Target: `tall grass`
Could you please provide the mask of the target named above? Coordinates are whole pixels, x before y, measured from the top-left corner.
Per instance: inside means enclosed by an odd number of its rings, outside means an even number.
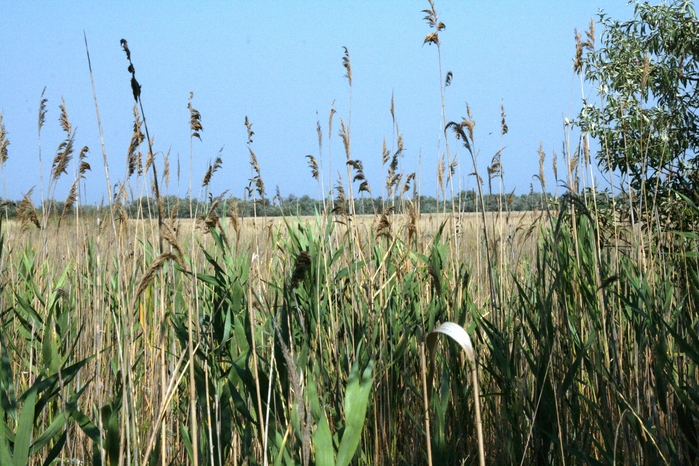
[[[500,211],[486,214],[482,187],[478,183],[481,213],[465,215],[454,202],[439,215],[420,216],[418,174],[401,172],[402,139],[391,104],[395,143],[390,151],[384,146],[387,201],[362,217],[355,210],[354,196],[372,193],[360,162],[351,153],[351,115],[340,121],[347,180],[323,180],[320,160],[332,166],[332,109],[326,134],[318,122],[319,154],[307,159],[323,197],[323,208],[312,218],[240,217],[233,201],[207,191],[222,159],[210,163],[203,184],[209,208],[184,221],[165,211],[159,186],[168,187],[168,159],[156,160],[148,135],[141,133],[143,109],[128,46],[124,40],[135,101],[129,168],[97,218],[69,216],[53,209],[57,178],[68,171],[74,137],[64,101],[60,120],[67,139],[59,147],[39,216],[29,194],[18,205],[18,220],[3,220],[0,340],[0,463],[5,464],[101,464],[105,465],[232,464],[475,464],[478,457],[490,464],[694,464],[699,453],[697,394],[699,269],[696,230],[674,234],[655,222],[636,223],[636,206],[584,188],[594,185],[584,134],[578,147],[564,152],[568,190],[542,212],[512,214],[501,188]],[[445,156],[437,158],[437,168],[450,174],[458,162],[449,154],[449,136],[466,147],[476,179],[480,179],[472,116],[448,123],[441,99]],[[245,117],[251,166],[250,199],[262,205],[266,200],[261,168],[252,145],[252,123]],[[428,335],[454,325],[467,329],[475,354]],[[156,211],[127,216],[127,202],[153,192]],[[438,46],[443,26],[431,1],[426,18],[433,29],[424,41]],[[503,150],[494,155],[485,175],[502,185]],[[203,136],[202,118],[189,97],[191,140]],[[78,157],[73,186],[78,186],[87,171],[86,149]],[[348,49],[342,59],[351,92],[352,78]],[[686,199],[677,200],[695,219],[699,208]],[[39,118],[40,132],[47,103],[42,96]],[[430,348],[430,372],[426,371],[425,341]],[[80,190],[71,188],[73,203],[80,203]],[[545,155],[540,151],[542,192]],[[9,147],[3,131],[0,148]],[[507,132],[502,108],[502,137]]]

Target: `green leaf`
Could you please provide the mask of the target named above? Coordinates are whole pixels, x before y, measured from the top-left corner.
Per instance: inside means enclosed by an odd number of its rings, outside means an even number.
[[[28,463],[30,444],[33,428],[36,398],[37,393],[36,384],[23,395],[24,401],[19,419],[14,448],[14,466],[26,466]]]
[[[12,457],[10,450],[10,440],[5,433],[6,429],[6,426],[3,421],[0,425],[0,464],[6,464],[10,465],[13,464]],[[6,419],[4,407],[0,404],[0,419]]]
[[[68,418],[65,412],[60,412],[53,420],[46,430],[34,442],[31,447],[31,453],[34,454],[40,450],[60,433],[63,429]]]
[[[311,413],[313,418],[317,425],[313,437],[313,446],[315,457],[316,466],[334,466],[336,462],[334,458],[335,454],[332,436],[326,416],[318,397],[316,380],[308,380],[308,395],[311,407]]]
[[[316,466],[335,466],[334,455],[334,449],[332,441],[332,436],[327,419],[324,413],[323,413],[313,435],[313,444],[315,456],[315,462]]]
[[[347,466],[353,458],[360,441],[363,428],[366,417],[368,402],[373,382],[372,368],[374,362],[372,358],[360,376],[359,361],[355,362],[354,366],[350,372],[346,391],[344,411],[346,420],[344,432],[338,449],[337,462],[337,466]]]
[[[48,454],[45,461],[44,460],[43,466],[48,466],[59,456],[65,445],[67,438],[68,429],[65,429],[62,434],[51,449]]]

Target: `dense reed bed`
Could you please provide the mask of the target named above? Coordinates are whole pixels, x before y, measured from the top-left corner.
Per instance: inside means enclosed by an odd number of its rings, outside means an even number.
[[[396,125],[395,147],[384,149],[386,198],[368,216],[355,213],[354,196],[372,192],[359,160],[353,158],[349,123],[338,121],[348,174],[334,183],[316,216],[270,219],[259,213],[241,219],[235,201],[208,192],[185,221],[164,205],[169,169],[167,160],[152,155],[141,105],[134,107],[134,131],[128,155],[129,171],[97,213],[83,219],[78,208],[80,181],[89,167],[85,151],[80,151],[74,185],[61,209],[55,209],[54,186],[72,159],[74,136],[63,104],[61,123],[67,138],[58,150],[41,208],[35,208],[29,195],[16,204],[17,219],[3,218],[0,281],[0,464],[206,465],[301,464],[305,465],[478,464],[695,464],[699,455],[697,369],[699,358],[697,233],[690,228],[679,232],[634,197],[595,192],[587,136],[566,135],[562,181],[570,188],[558,198],[542,194],[548,208],[526,214],[509,212],[504,189],[496,212],[463,213],[457,203],[445,203],[440,215],[420,215],[417,175],[401,170],[402,138]],[[454,196],[454,167],[462,164],[478,176],[472,115],[449,123],[444,110],[444,156],[437,162],[444,199]],[[254,152],[252,123],[245,118],[252,175],[248,193],[252,202],[266,200],[264,181]],[[470,334],[474,355],[432,332],[445,322],[453,322]],[[425,43],[439,47],[440,20],[431,1]],[[155,197],[154,212],[126,215],[127,203],[140,196]],[[500,150],[482,175],[494,186],[503,186]],[[191,139],[201,138],[203,127],[190,95]],[[128,59],[134,98],[139,105],[140,89],[126,40],[121,42]],[[333,155],[323,152],[322,139],[335,137],[332,110],[328,129],[319,128],[319,159]],[[689,220],[699,213],[690,199],[677,197]],[[325,188],[316,157],[308,157],[310,173]],[[217,158],[201,183],[206,188],[222,162]],[[352,77],[349,50],[342,60],[351,89]],[[540,151],[540,184],[545,194],[544,153]],[[460,161],[452,147],[458,144],[470,158]],[[502,136],[508,132],[502,109]]]

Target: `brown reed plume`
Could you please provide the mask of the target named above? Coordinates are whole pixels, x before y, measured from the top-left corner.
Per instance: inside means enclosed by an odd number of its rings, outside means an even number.
[[[435,29],[435,31],[428,33],[424,40],[423,44],[434,44],[438,46],[440,45],[439,38],[439,34],[445,27],[444,23],[440,22],[434,4],[432,0],[428,0],[430,5],[429,9],[421,10],[427,15],[423,18],[429,24],[430,28]]]
[[[307,155],[306,158],[308,158],[308,165],[311,170],[312,177],[317,180],[319,180],[319,168],[317,160],[311,155]]]
[[[386,237],[389,241],[392,240],[392,225],[390,217],[396,207],[391,206],[383,211],[379,221],[377,225],[376,232],[377,237]]]
[[[27,230],[30,223],[41,229],[41,226],[38,219],[35,207],[31,199],[34,188],[33,186],[24,196],[16,211],[17,215],[20,220],[21,226],[23,232]]]
[[[395,188],[399,185],[402,178],[402,174],[398,172],[399,160],[403,153],[404,149],[403,136],[398,129],[398,125],[395,125],[397,136],[397,149],[390,159],[391,161],[389,165],[386,180],[387,197],[390,198],[395,194]],[[382,152],[382,159],[385,163],[388,159],[389,154],[384,144]]]
[[[4,165],[8,159],[8,147],[10,143],[7,138],[7,134],[5,126],[3,122],[3,115],[0,111],[0,164]]]
[[[200,227],[206,231],[209,231],[215,228],[220,228],[220,219],[217,213],[216,214],[216,209],[221,200],[221,196],[219,196],[215,199],[210,202],[211,205],[206,214],[200,214],[197,218],[200,224]]]
[[[75,134],[69,121],[64,99],[62,97],[62,104],[59,106],[61,113],[59,120],[61,127],[66,134],[66,139],[60,143],[53,161],[51,172],[51,182],[55,183],[57,181],[61,174],[67,174],[67,166],[72,158],[74,139]]]
[[[336,195],[332,212],[344,216],[348,214],[347,205],[347,199],[344,188],[342,184],[342,175],[338,173],[338,181],[335,187]]]
[[[170,153],[169,149],[167,154],[164,154],[163,161],[163,173],[162,178],[165,185],[167,192],[167,190],[169,186],[170,164],[169,159]]]
[[[487,167],[488,178],[489,186],[489,193],[492,194],[492,180],[495,178],[502,177],[502,171],[501,156],[504,148],[499,149],[491,160],[491,165]]]
[[[152,164],[153,176],[152,184],[157,210],[159,245],[161,254],[163,250],[163,239],[161,235],[163,220],[163,214],[162,209],[163,205],[160,193],[158,180],[157,167],[154,162],[155,153],[152,147],[153,140],[150,136],[147,124],[141,96],[141,86],[136,79],[135,74],[135,68],[131,59],[130,49],[126,40],[122,38],[120,44],[126,55],[129,65],[127,69],[131,76],[131,86],[134,99],[139,106],[140,110],[140,114],[143,119],[143,126],[145,130],[145,140],[148,144],[148,153],[146,163],[146,173]]]
[[[368,193],[371,197],[371,190],[367,180],[366,179],[363,170],[363,163],[359,160],[348,160],[346,163],[354,169],[355,173],[354,177],[352,178],[352,182],[361,182],[358,191],[359,193],[364,192]]]
[[[252,178],[249,180],[249,184],[246,191],[252,194],[254,187],[258,194],[259,200],[263,200],[265,196],[265,186],[261,176],[261,173],[257,158],[251,146],[253,141],[252,137],[255,133],[252,129],[252,124],[246,115],[245,120],[245,124],[247,132],[247,145],[250,155],[250,162],[252,174]]]
[[[10,143],[8,138],[5,126],[3,122],[3,115],[0,111],[0,168],[2,171],[3,197],[3,199],[6,198],[5,176],[4,172],[5,164],[8,159],[8,147]]]
[[[208,187],[210,183],[212,177],[215,172],[221,168],[222,164],[222,160],[221,153],[224,148],[221,148],[218,155],[213,164],[209,164],[207,171],[205,175],[202,183],[202,187]]]
[[[190,132],[191,137],[197,137],[201,142],[201,137],[200,133],[203,132],[203,127],[201,121],[201,114],[192,106],[193,92],[190,92],[188,107],[190,114]]]
[[[413,182],[416,176],[416,172],[409,173],[404,183],[403,187],[401,191],[401,195],[409,191],[411,187],[411,182]]]
[[[141,129],[143,122],[140,117],[137,105],[135,104],[133,108],[134,120],[133,129],[127,153],[127,178],[130,178],[133,174],[137,172],[139,176],[143,174],[142,155],[140,148],[141,145],[145,139],[145,136]]]
[[[590,18],[589,29],[585,32],[586,36],[586,40],[582,41],[582,33],[576,29],[574,30],[576,47],[575,48],[575,55],[573,69],[578,74],[582,72],[582,56],[585,50],[594,51],[595,35],[594,19]]]
[[[344,66],[346,70],[347,71],[345,76],[348,80],[350,87],[352,86],[352,72],[350,58],[349,54],[348,49],[347,47],[343,46],[344,54],[342,61]]]
[[[71,211],[76,201],[78,200],[79,184],[81,180],[85,179],[86,172],[91,170],[90,164],[86,161],[89,150],[88,146],[84,146],[80,151],[79,158],[78,175],[70,188],[69,193],[65,201],[62,213],[58,223],[58,228],[60,228],[61,223],[66,214]]]
[[[236,241],[239,241],[240,237],[241,227],[242,229],[241,221],[238,210],[238,203],[231,199],[228,210],[228,216],[231,222],[232,227],[236,234]]]
[[[539,158],[539,175],[535,175],[534,177],[539,179],[542,187],[542,192],[545,192],[546,186],[546,182],[545,175],[544,166],[546,155],[543,149],[543,142],[540,141],[540,145],[537,151]]]

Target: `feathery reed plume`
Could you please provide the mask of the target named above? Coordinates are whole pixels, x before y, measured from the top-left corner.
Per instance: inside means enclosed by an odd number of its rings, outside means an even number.
[[[416,173],[412,171],[407,177],[404,183],[403,187],[401,191],[401,195],[409,191],[410,189],[410,183],[415,179]]]
[[[3,115],[0,111],[0,168],[2,171],[3,197],[3,201],[6,196],[5,173],[5,164],[8,159],[8,147],[10,143],[8,138],[5,126],[3,122]],[[4,209],[6,214],[7,214],[7,209]]]
[[[170,165],[169,161],[170,151],[169,149],[167,154],[164,154],[163,163],[163,173],[162,178],[164,183],[166,187],[166,192],[169,185]]]
[[[459,123],[453,121],[448,123],[445,128],[445,134],[448,129],[452,129],[457,139],[462,141],[464,147],[468,150],[471,155],[473,155],[472,146],[474,138],[474,131],[475,121],[471,118],[470,111],[470,107],[467,106],[468,119],[462,117],[462,121]]]
[[[590,51],[594,51],[595,37],[595,23],[593,18],[590,18],[589,27],[589,28],[586,32],[587,41],[582,45],[586,46]]]
[[[91,171],[91,167],[86,160],[89,150],[88,146],[84,146],[81,150],[79,157],[79,164],[78,175],[79,179],[84,179],[86,171]]]
[[[345,76],[348,80],[350,87],[352,86],[352,73],[349,53],[347,47],[343,46],[344,54],[342,61],[345,68],[347,72]]]
[[[442,156],[443,157],[438,160],[437,169],[437,176],[438,186],[443,196],[445,195],[444,174],[445,168],[444,157]]]
[[[201,141],[200,133],[203,132],[203,127],[201,123],[201,114],[192,106],[193,92],[190,92],[188,107],[190,114],[190,130],[192,138],[196,137]]]
[[[135,77],[135,69],[131,60],[130,51],[126,40],[122,38],[120,41],[123,50],[125,51],[129,64],[128,71],[132,74],[131,80],[131,84],[134,100],[138,103],[141,93],[141,85],[137,81]]]
[[[145,173],[151,166],[153,171],[152,188],[156,201],[158,225],[158,235],[159,249],[162,254],[164,246],[162,235],[163,215],[163,199],[161,198],[158,179],[157,168],[154,162],[153,139],[150,137],[147,124],[141,96],[141,86],[137,81],[135,77],[135,68],[132,62],[129,48],[126,40],[121,38],[120,43],[122,48],[126,54],[129,65],[127,70],[131,75],[131,86],[135,103],[140,106],[140,113],[143,118],[143,124],[145,131],[145,140],[148,144],[148,153],[146,159],[146,164]]]
[[[214,163],[210,164],[205,175],[202,183],[202,187],[208,187],[209,184],[214,173],[222,166],[222,162],[221,153],[224,148],[221,148],[217,157]]]
[[[507,134],[509,129],[506,123],[506,116],[504,107],[504,103],[501,103],[501,136],[503,136]]]
[[[91,171],[91,168],[89,164],[86,160],[89,149],[87,146],[83,146],[79,155],[79,161],[78,176],[72,184],[67,197],[65,201],[63,210],[59,219],[58,225],[59,229],[65,215],[71,211],[75,203],[78,199],[78,192],[80,180],[84,179],[86,171]]]
[[[492,195],[492,189],[491,182],[493,178],[501,177],[502,175],[501,155],[504,149],[504,148],[498,151],[493,157],[491,161],[491,165],[487,167],[487,171],[489,176],[489,190]]]
[[[210,231],[212,229],[217,228],[221,230],[220,218],[216,212],[216,208],[217,209],[224,196],[229,191],[225,191],[215,198],[210,200],[211,205],[210,206],[207,213],[199,215],[197,219],[198,219],[202,226],[206,231]],[[226,238],[227,237],[223,236],[224,241],[228,243]],[[223,234],[222,230],[221,232],[222,236]]]
[[[583,48],[581,39],[582,35],[577,29],[574,29],[575,41],[575,55],[573,65],[574,72],[578,74],[582,72],[582,62]]]
[[[257,165],[257,161],[255,157],[254,152],[250,149],[251,159],[251,164],[254,168],[256,173],[249,181],[249,187],[254,187],[258,194],[260,199],[264,199],[266,191],[265,190],[265,186],[260,174],[259,166]]]
[[[336,196],[334,204],[333,213],[337,213],[341,215],[346,215],[347,211],[347,200],[344,188],[342,184],[342,176],[338,172],[338,181],[335,187],[336,192]]]
[[[22,231],[26,231],[30,223],[35,225],[37,228],[42,229],[38,219],[35,207],[31,199],[34,188],[33,186],[25,195],[17,208],[16,212],[22,226]]]
[[[247,143],[248,145],[253,143],[252,136],[255,134],[252,130],[252,124],[249,120],[247,116],[245,116],[245,121],[244,123],[246,127],[247,133],[247,139],[248,137]]]
[[[347,159],[349,159],[351,151],[350,150],[350,139],[349,135],[348,130],[343,119],[342,118],[340,119],[341,125],[341,130],[339,134],[343,141],[345,152]]]
[[[554,149],[552,152],[552,168],[554,176],[554,180],[557,184],[558,179],[557,160],[557,155]],[[540,166],[540,170],[541,172],[541,168]],[[541,160],[540,163],[542,163]]]
[[[330,135],[332,134],[333,124],[333,119],[334,115],[338,112],[334,109],[334,105],[335,101],[334,100],[331,104],[331,109],[329,115],[329,119],[328,134]]]
[[[45,86],[42,92],[40,104],[38,118],[38,132],[40,133],[43,126],[45,122],[45,118],[47,111],[46,107],[49,99],[44,98],[46,88]]]
[[[62,129],[68,134],[72,133],[72,126],[68,118],[65,100],[62,96],[62,103],[59,107],[61,112],[59,119],[60,124]]]
[[[543,190],[545,193],[546,185],[544,166],[546,155],[543,150],[543,142],[540,141],[540,145],[537,151],[539,158],[539,173],[538,178],[542,186],[542,192]]]
[[[178,257],[173,253],[167,252],[159,255],[150,265],[139,281],[138,285],[132,299],[131,306],[132,310],[136,308],[136,304],[139,298],[156,275],[156,272],[162,268],[166,261],[173,261],[178,262]]]
[[[376,237],[384,237],[390,240],[392,239],[391,228],[392,230],[392,225],[389,217],[392,213],[394,209],[394,206],[390,206],[382,212],[379,223],[377,224],[376,233]]]
[[[250,146],[253,141],[252,137],[255,133],[252,130],[252,124],[246,115],[244,124],[245,124],[247,132],[247,144],[250,155],[250,162],[253,172],[253,176],[249,180],[249,184],[247,189],[251,194],[253,190],[253,185],[258,193],[260,200],[264,199],[265,193],[265,189],[256,155]]]
[[[365,177],[363,170],[363,163],[359,160],[349,160],[345,163],[354,169],[355,174],[351,182],[360,182],[359,192],[366,192],[371,196],[371,191],[368,182]]]
[[[43,164],[42,150],[41,135],[41,131],[45,122],[45,119],[47,111],[47,106],[48,100],[44,97],[46,89],[45,86],[41,93],[41,97],[38,116],[38,134],[37,132],[38,140],[38,148],[39,170],[40,187],[41,193],[41,198],[44,199]],[[42,211],[45,211],[45,204],[47,203],[42,203]]]
[[[452,81],[453,77],[453,73],[450,71],[448,71],[446,75],[445,82],[445,87],[449,87]]]
[[[163,237],[166,241],[174,250],[176,254],[176,260],[178,264],[182,269],[186,270],[186,266],[185,257],[184,253],[177,239],[176,233],[176,229],[174,228],[165,221],[163,224]],[[176,209],[173,209],[173,212],[176,212]]]
[[[66,139],[60,143],[53,161],[51,173],[51,181],[54,182],[59,178],[61,174],[67,174],[67,166],[72,158],[74,138],[74,133],[72,130],[72,126],[69,121],[64,99],[62,99],[62,103],[59,107],[61,111],[59,119],[62,128],[66,134]]]
[[[149,150],[146,156],[146,160],[145,167],[141,166],[141,161],[139,158],[139,170],[138,174],[141,175],[148,172],[154,165],[154,158],[155,154],[153,154],[150,150],[153,146],[153,139],[152,137],[148,144]],[[156,181],[154,178],[154,184]],[[152,188],[155,190],[155,187]]]
[[[582,33],[576,29],[574,30],[575,38],[575,55],[573,67],[574,72],[578,74],[582,72],[583,61],[582,57],[584,50],[594,51],[595,33],[594,20],[590,18],[590,25],[588,31],[586,31],[586,36],[587,40],[583,41],[582,38]]]
[[[403,138],[402,134],[398,130],[396,125],[397,135],[397,150],[392,156],[387,175],[386,182],[387,196],[391,197],[395,191],[395,187],[399,185],[402,175],[398,173],[398,168],[399,158],[402,154],[404,149]],[[383,158],[387,161],[388,152],[384,146]]]
[[[8,138],[7,140],[7,134],[5,126],[3,122],[3,115],[0,111],[0,164],[5,164],[8,158],[8,150],[7,148],[10,143]]]
[[[139,149],[145,138],[145,136],[141,130],[143,122],[141,121],[137,105],[134,105],[133,109],[134,119],[133,130],[130,141],[127,154],[127,178],[130,178],[134,173],[138,171],[139,175],[142,173],[142,154]]]
[[[417,240],[417,230],[419,217],[419,213],[415,205],[411,200],[407,200],[409,201],[405,204],[404,211],[408,218],[406,226],[408,234],[408,244],[412,243]]]
[[[309,168],[311,169],[312,177],[317,180],[319,179],[319,169],[317,161],[312,155],[307,155]]]
[[[239,238],[241,229],[241,223],[238,211],[238,203],[232,200],[231,201],[230,206],[228,210],[228,216],[231,222],[232,227],[236,233],[236,237]]]
[[[435,29],[435,31],[428,34],[424,40],[423,45],[427,43],[431,45],[434,44],[440,46],[439,38],[439,34],[445,27],[444,23],[440,22],[434,4],[432,0],[428,0],[430,5],[429,9],[422,10],[426,15],[424,19],[432,29]]]
[[[179,218],[178,217],[179,207],[179,199],[176,199],[172,206],[169,217],[172,222],[174,223],[175,219]]]

